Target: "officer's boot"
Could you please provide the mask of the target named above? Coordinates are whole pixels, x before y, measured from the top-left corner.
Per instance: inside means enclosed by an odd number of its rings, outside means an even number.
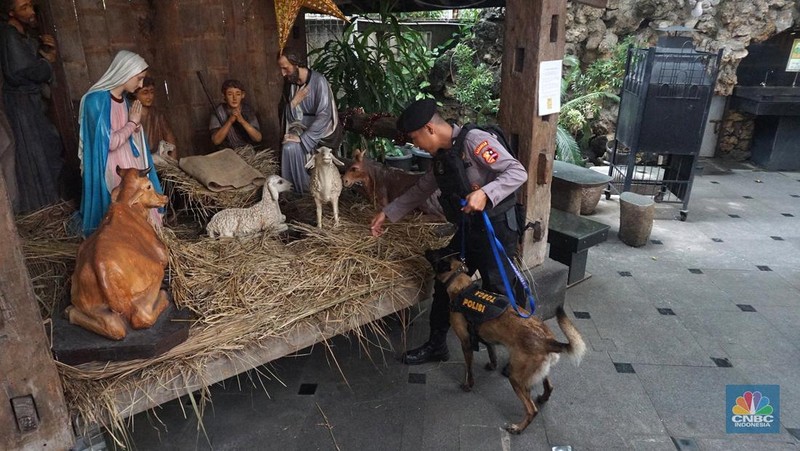
[[[415,349],[406,352],[402,358],[402,362],[408,365],[415,365],[429,362],[446,361],[450,358],[446,341],[448,328],[432,330],[429,340],[421,346]]]

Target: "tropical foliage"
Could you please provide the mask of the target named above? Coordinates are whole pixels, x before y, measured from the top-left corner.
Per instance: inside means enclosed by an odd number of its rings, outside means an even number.
[[[427,77],[430,72],[437,50],[429,50],[422,34],[400,23],[398,17],[389,13],[391,1],[381,0],[381,11],[374,23],[361,23],[357,30],[355,18],[345,29],[341,37],[330,41],[323,47],[312,51],[309,56],[314,62],[314,69],[324,74],[331,84],[340,109],[362,108],[366,114],[390,113],[396,115],[411,101],[420,97],[429,84]],[[575,56],[564,57],[564,74],[562,82],[562,105],[556,137],[556,159],[582,164],[581,148],[586,148],[592,135],[591,125],[602,109],[619,100],[618,95],[624,75],[626,50],[633,41],[627,38],[619,44],[611,57],[597,60],[583,69]],[[491,67],[475,56],[476,51],[467,44],[472,37],[472,26],[478,15],[467,20],[461,30],[460,42],[449,52],[451,73],[453,81],[452,92],[456,100],[475,115],[469,119],[482,124],[498,113],[499,99],[493,93],[495,67]],[[365,140],[349,134],[348,139],[352,146],[365,146],[369,148],[373,156],[380,158],[395,151],[393,142],[383,139]]]
[[[398,115],[409,102],[417,98],[420,92],[427,84],[427,76],[434,60],[422,34],[400,23],[397,17],[389,13],[388,2],[383,0],[378,22],[361,22],[357,27],[357,19],[352,19],[340,38],[328,41],[325,46],[309,52],[309,59],[315,61],[313,69],[325,75],[331,85],[338,107],[344,110],[360,108],[366,113],[389,113]],[[349,132],[346,141],[353,147],[366,147],[373,156],[380,158],[395,149],[390,140],[378,139],[367,141]]]
[[[610,103],[619,103],[619,98],[617,94],[621,88],[625,72],[627,48],[634,43],[633,37],[628,37],[617,45],[611,57],[596,60],[582,71],[578,59],[571,55],[566,56],[563,61],[565,71],[562,81],[562,105],[558,123],[556,159],[582,165],[581,149],[586,149],[592,135],[591,124],[603,108],[608,107]]]
[[[494,82],[493,71],[483,62],[476,63],[475,50],[461,42],[456,45],[452,54],[452,62],[451,66],[455,66],[456,70],[453,77],[454,85],[453,91],[456,99],[462,105],[474,112],[475,116],[473,120],[478,123],[484,123],[487,116],[494,116],[498,113],[499,99],[492,96],[492,86]]]
[[[340,108],[361,107],[366,113],[383,112],[399,114],[407,103],[415,98],[427,76],[433,61],[432,56],[421,33],[401,24],[396,17],[387,13],[381,13],[381,23],[362,25],[357,32],[355,19],[346,27],[341,38],[329,41],[324,47],[314,50],[309,54],[315,59],[314,69],[324,74],[331,84]]]

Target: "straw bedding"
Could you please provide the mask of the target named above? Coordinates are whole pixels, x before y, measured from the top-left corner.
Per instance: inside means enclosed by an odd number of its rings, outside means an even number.
[[[330,321],[341,323],[347,330],[356,326],[354,315],[374,309],[374,300],[399,286],[421,286],[430,271],[420,256],[425,248],[442,246],[445,238],[438,238],[430,231],[437,225],[422,222],[417,218],[401,224],[391,224],[383,238],[369,237],[367,224],[374,212],[371,207],[347,195],[341,201],[341,226],[334,230],[313,228],[313,201],[307,196],[281,205],[291,227],[289,235],[275,236],[255,235],[249,238],[212,240],[202,235],[202,225],[192,216],[180,225],[163,228],[162,238],[169,248],[172,295],[179,306],[190,310],[198,317],[191,327],[189,339],[161,356],[152,359],[123,362],[94,362],[76,366],[58,364],[70,410],[88,423],[98,423],[111,428],[121,426],[124,413],[118,411],[115,399],[121,393],[133,393],[139,388],[154,384],[170,384],[199,377],[205,364],[216,358],[257,343],[267,338],[282,337],[298,326]],[[74,210],[67,204],[61,204],[17,220],[26,260],[45,321],[52,315],[62,314],[56,306],[65,294],[80,239],[69,234],[67,225]],[[206,216],[220,207],[241,206],[259,199],[255,193],[211,193],[174,167],[159,167],[160,176],[176,187],[197,215]],[[274,173],[275,167],[270,156],[252,153],[249,162],[266,174]],[[332,222],[330,211],[326,210],[328,225]]]
[[[171,199],[175,199],[174,193],[180,197],[180,206],[183,210],[191,212],[198,221],[207,222],[216,210],[227,208],[243,207],[255,203],[259,198],[261,190],[256,187],[246,187],[245,189],[214,192],[208,189],[197,180],[189,176],[175,164],[165,163],[158,166],[159,177],[164,185],[166,194],[170,195]],[[276,173],[278,166],[275,159],[275,154],[273,150],[255,151],[252,146],[234,149],[243,160],[266,176]]]

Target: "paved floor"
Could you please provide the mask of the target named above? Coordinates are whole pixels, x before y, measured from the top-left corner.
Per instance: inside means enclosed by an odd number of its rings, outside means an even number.
[[[279,378],[248,373],[214,388],[200,430],[187,397],[166,404],[154,414],[136,416],[132,435],[136,449],[299,450],[546,450],[569,444],[573,450],[800,450],[800,224],[800,173],[762,172],[749,167],[728,170],[709,160],[695,180],[686,223],[675,219],[679,206],[660,204],[649,244],[641,248],[630,248],[617,239],[619,208],[617,196],[602,200],[593,219],[611,225],[609,240],[589,251],[588,270],[594,277],[567,290],[566,308],[590,347],[579,368],[564,359],[550,372],[556,388],[552,397],[522,436],[509,436],[501,426],[520,419],[523,410],[505,377],[477,368],[474,392],[464,394],[458,387],[463,361],[459,351],[446,363],[407,367],[393,360],[394,352],[403,346],[402,326],[396,319],[388,319],[389,342],[378,339],[365,349],[358,340],[339,337],[331,341],[329,350],[319,345],[297,356],[283,358],[263,369]],[[726,385],[778,384],[780,399],[770,401],[780,416],[780,432],[770,434],[726,434],[731,406],[726,404]],[[408,333],[408,342],[415,345],[427,337],[427,303],[409,313],[417,316]],[[486,352],[476,353],[476,366],[487,361]],[[451,352],[459,349],[451,333]]]

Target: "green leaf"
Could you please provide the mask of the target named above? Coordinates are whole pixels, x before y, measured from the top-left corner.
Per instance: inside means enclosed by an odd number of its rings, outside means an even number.
[[[580,150],[578,144],[573,136],[562,126],[558,124],[556,131],[556,159],[562,161],[583,166]]]

